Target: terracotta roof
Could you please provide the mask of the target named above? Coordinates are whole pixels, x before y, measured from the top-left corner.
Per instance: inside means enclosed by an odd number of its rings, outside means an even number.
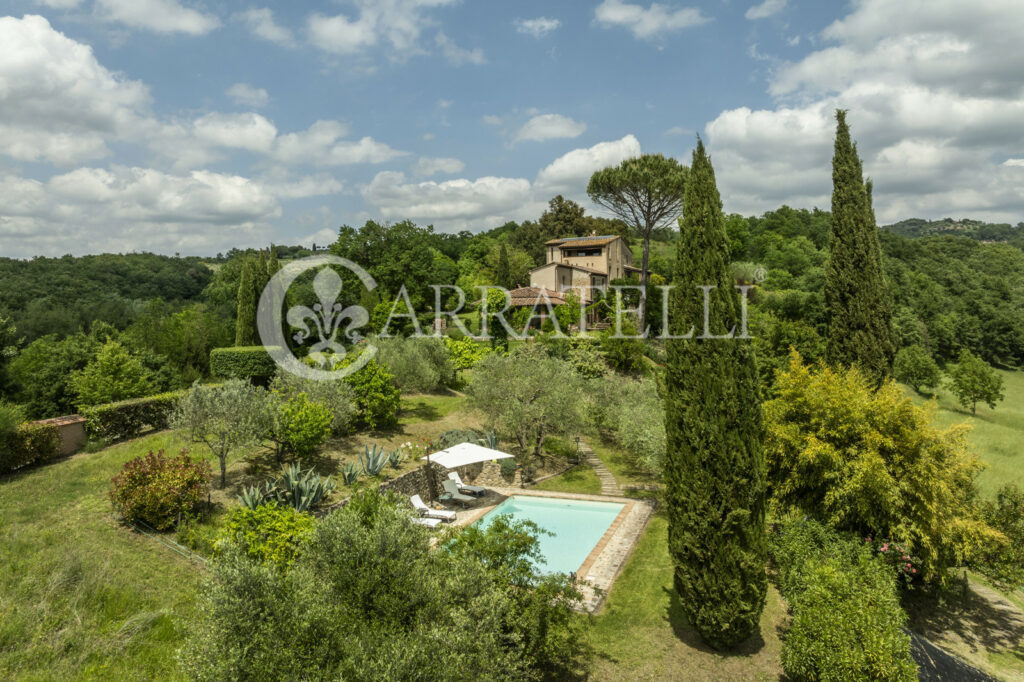
[[[542,295],[546,294],[552,305],[560,305],[566,302],[562,293],[541,287],[520,287],[509,292],[512,307],[531,306],[538,304],[544,305],[546,302]]]
[[[545,245],[558,245],[562,248],[582,248],[594,246],[604,246],[620,238],[616,235],[605,235],[603,236],[595,236],[554,239],[545,242]]]

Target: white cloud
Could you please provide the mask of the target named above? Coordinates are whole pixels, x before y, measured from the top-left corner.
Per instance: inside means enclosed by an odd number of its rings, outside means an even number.
[[[252,34],[263,39],[287,47],[294,46],[294,38],[291,30],[276,23],[271,8],[254,8],[235,14],[235,18],[243,22]]]
[[[489,125],[497,126],[502,124],[502,120],[500,116],[494,115],[484,115],[482,118],[483,122]]]
[[[454,158],[447,158],[441,157],[437,158],[425,157],[420,157],[415,164],[413,169],[416,174],[422,176],[429,176],[436,173],[449,174],[459,173],[464,169],[465,165],[461,160]]]
[[[640,144],[632,134],[619,140],[600,143],[589,148],[578,149],[561,156],[539,172],[533,183],[524,178],[488,177],[473,179],[462,178],[445,181],[410,182],[402,172],[382,171],[367,185],[360,189],[361,195],[373,208],[377,217],[384,219],[410,219],[433,224],[439,229],[449,231],[489,226],[508,220],[521,220],[538,216],[552,195],[559,192],[575,196],[583,196],[590,176],[594,171],[640,154]]]
[[[637,39],[652,39],[669,32],[703,24],[709,22],[710,18],[704,16],[698,8],[686,7],[677,9],[655,2],[645,9],[642,5],[626,3],[621,0],[605,0],[595,8],[595,21],[605,27],[621,27],[629,29]]]
[[[256,236],[266,231],[266,221],[280,215],[281,210],[271,192],[258,183],[244,177],[199,171],[184,175],[171,175],[147,168],[114,167],[110,169],[82,168],[41,181],[9,175],[0,177],[0,194],[17,197],[15,202],[6,202],[0,212],[0,239],[6,243],[5,254],[17,257],[48,253],[148,250],[168,252],[208,252],[235,244],[252,243]]]
[[[745,14],[745,18],[752,20],[767,18],[776,14],[786,7],[788,0],[764,0],[760,4],[750,7]]]
[[[11,17],[0,18],[0,134],[0,153],[22,161],[44,160],[63,165],[69,165],[105,156],[110,152],[105,141],[119,136],[130,135],[139,128],[150,107],[150,93],[143,83],[127,80],[109,71],[98,63],[89,47],[69,39],[52,28],[44,17],[28,15],[22,19]]]
[[[571,151],[558,158],[539,172],[535,184],[547,188],[576,188],[584,191],[591,175],[596,171],[609,166],[615,165],[628,158],[639,156],[641,152],[640,142],[631,133],[616,141],[602,142],[590,147]]]
[[[243,83],[237,83],[226,89],[225,94],[238,104],[256,108],[261,108],[267,105],[269,101],[269,94],[264,88],[256,88],[250,85]]]
[[[192,35],[203,35],[217,28],[221,23],[216,17],[184,6],[175,0],[96,0],[95,11],[103,20],[122,24],[129,27],[149,30],[159,33],[184,33]]]
[[[310,42],[316,47],[330,53],[346,55],[356,54],[381,43],[388,43],[391,59],[401,59],[413,54],[424,52],[424,48],[420,45],[420,37],[424,29],[437,26],[437,22],[427,14],[427,10],[455,4],[457,0],[354,0],[355,13],[350,15],[342,14],[331,16],[315,13],[307,19],[307,30]]]
[[[487,63],[481,48],[466,49],[458,46],[441,31],[435,37],[435,42],[441,51],[442,55],[452,64],[458,66],[468,63],[478,65]]]
[[[474,180],[460,179],[438,182],[407,183],[403,172],[383,171],[375,176],[371,183],[362,189],[362,195],[387,218],[409,218],[420,221],[482,219],[491,216],[519,210],[531,197],[531,186],[529,180],[518,178],[484,177]]]
[[[1024,167],[1024,159],[1020,158],[1011,158],[1003,162],[1003,165],[1009,167]]]
[[[544,17],[525,20],[521,19],[516,19],[514,23],[517,32],[539,39],[547,35],[557,29],[561,24],[560,20]]]
[[[897,4],[882,0],[861,0],[847,16],[833,23],[821,34],[826,45],[797,62],[780,65],[768,89],[778,100],[775,107],[756,111],[744,108],[725,111],[707,125],[706,130],[727,210],[758,212],[785,204],[828,207],[831,187],[830,164],[835,108],[849,109],[848,118],[868,175],[874,180],[876,213],[880,221],[956,214],[984,219],[1018,222],[1024,214],[1020,172],[1003,160],[1024,148],[1024,54],[1017,47],[1024,28],[1024,12],[1011,0],[978,0],[968,6],[954,0],[906,0]]]
[[[544,114],[534,116],[525,123],[515,135],[515,141],[543,141],[551,139],[568,138],[575,138],[582,134],[587,128],[586,124],[558,114]]]
[[[312,164],[322,166],[385,162],[406,154],[369,137],[364,137],[355,141],[340,139],[348,134],[348,127],[337,121],[324,120],[315,122],[308,130],[279,136],[271,153],[272,157],[281,162],[295,164]]]
[[[693,135],[695,131],[679,126],[673,126],[666,130],[664,134],[670,136]]]
[[[431,141],[435,139],[436,135],[428,132],[423,134],[422,139],[426,141]]]
[[[193,123],[196,138],[202,142],[214,146],[243,149],[255,152],[266,153],[270,151],[277,137],[277,129],[270,121],[258,114],[257,113],[228,114],[212,113],[196,119]]]

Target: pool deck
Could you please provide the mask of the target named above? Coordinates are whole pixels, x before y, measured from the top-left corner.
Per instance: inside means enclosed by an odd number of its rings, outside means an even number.
[[[619,573],[628,559],[655,509],[655,503],[649,500],[615,496],[581,494],[513,488],[489,488],[487,494],[479,498],[475,506],[465,509],[457,509],[456,525],[468,525],[475,522],[510,496],[527,496],[601,502],[612,502],[624,504],[622,509],[576,572],[581,581],[580,589],[584,596],[579,609],[592,613],[598,612]]]

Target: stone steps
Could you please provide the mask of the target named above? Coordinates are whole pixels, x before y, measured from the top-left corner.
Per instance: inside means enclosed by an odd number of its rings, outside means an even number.
[[[623,494],[617,480],[603,462],[585,442],[581,439],[579,442],[580,454],[587,463],[596,473],[601,483],[601,494],[617,496]]]

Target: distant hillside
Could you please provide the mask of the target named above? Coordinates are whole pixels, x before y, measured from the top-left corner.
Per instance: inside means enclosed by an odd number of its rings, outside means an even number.
[[[881,228],[906,237],[920,237],[950,235],[966,236],[980,241],[991,242],[1006,242],[1018,239],[1024,239],[1024,222],[1019,223],[1015,226],[1008,224],[998,224],[966,219],[955,220],[951,218],[932,221],[915,218],[901,221]]]

